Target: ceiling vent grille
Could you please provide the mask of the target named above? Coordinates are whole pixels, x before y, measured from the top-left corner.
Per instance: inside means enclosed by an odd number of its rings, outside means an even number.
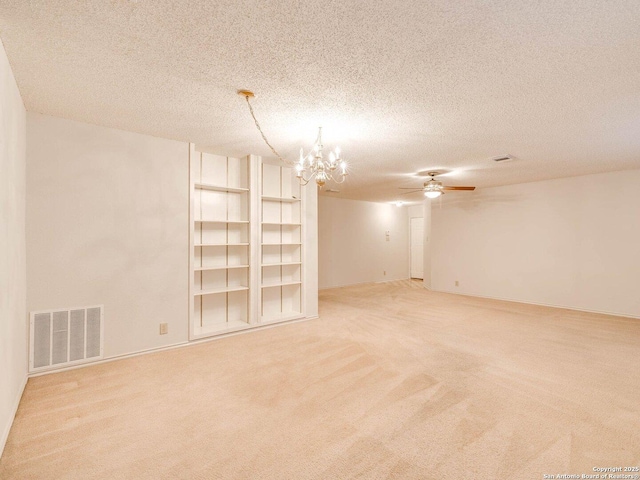
[[[493,161],[497,163],[501,163],[506,162],[513,161],[515,157],[511,156],[513,155],[503,155],[497,156],[492,158]]]
[[[78,364],[87,363],[103,358],[103,306],[94,306],[41,312],[32,312],[30,316],[30,371],[35,372],[43,370],[56,369]]]

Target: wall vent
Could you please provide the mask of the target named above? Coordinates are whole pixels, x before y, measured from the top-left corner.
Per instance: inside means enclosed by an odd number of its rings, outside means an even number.
[[[499,162],[498,163],[511,161],[515,159],[516,158],[511,155],[507,155],[502,155],[494,157],[491,159],[495,162]]]
[[[85,307],[36,312],[30,312],[30,359],[29,368],[30,372],[54,369],[95,361],[103,357],[103,306]]]

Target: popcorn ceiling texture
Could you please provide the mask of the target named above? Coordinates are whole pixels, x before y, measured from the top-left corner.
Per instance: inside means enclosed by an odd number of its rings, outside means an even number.
[[[351,163],[353,173],[340,189],[342,197],[372,200],[397,200],[400,186],[420,186],[424,180],[410,175],[427,169],[451,169],[447,184],[492,186],[640,167],[640,3],[634,0],[580,2],[418,1],[372,2],[318,1],[124,1],[6,0],[0,3],[0,32],[27,110],[168,138],[190,141],[228,155],[256,154],[271,155],[254,126],[243,99],[234,93],[240,87],[255,91],[254,107],[269,139],[282,153],[293,159],[300,146],[313,143],[318,125],[324,126],[326,147],[340,144]],[[488,159],[508,152],[521,160],[498,166]]]

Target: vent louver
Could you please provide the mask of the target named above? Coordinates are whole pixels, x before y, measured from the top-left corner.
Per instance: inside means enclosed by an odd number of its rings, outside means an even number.
[[[103,306],[94,306],[69,309],[61,309],[44,312],[32,312],[30,320],[30,371],[35,371],[58,368],[95,361],[103,357]]]
[[[494,157],[491,159],[495,162],[499,162],[497,163],[510,161],[514,160],[515,157],[514,157],[510,155],[499,155],[501,156]]]

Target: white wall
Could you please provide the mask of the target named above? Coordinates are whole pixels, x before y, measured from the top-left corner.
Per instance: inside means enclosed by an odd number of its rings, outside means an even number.
[[[422,204],[419,204],[415,205],[411,205],[407,207],[408,215],[409,218],[423,218],[424,213],[423,210],[423,206]]]
[[[105,358],[187,341],[188,287],[188,144],[36,114],[28,113],[27,119],[27,307],[30,311],[104,304]],[[160,322],[169,323],[169,334],[159,336]]]
[[[444,198],[440,207],[432,208],[432,288],[436,290],[640,317],[640,170],[634,170],[483,189],[468,195],[451,195]],[[453,286],[457,279],[460,287]]]
[[[318,202],[319,288],[326,288],[361,283],[405,279],[409,277],[409,223],[407,207],[398,207],[391,204],[349,200],[320,196]],[[385,237],[386,230],[390,232],[389,241]]]
[[[2,454],[27,377],[28,365],[27,361],[28,327],[25,303],[26,288],[25,245],[25,150],[26,112],[2,44],[0,42],[0,455]]]

